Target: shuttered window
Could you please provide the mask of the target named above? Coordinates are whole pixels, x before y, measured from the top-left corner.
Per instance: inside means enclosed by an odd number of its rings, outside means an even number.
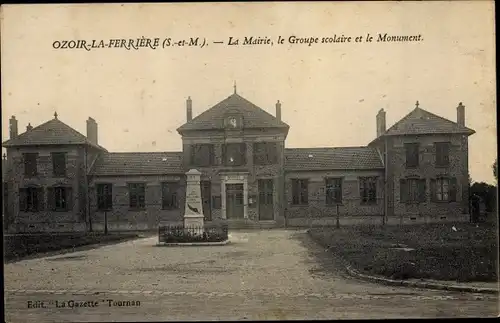
[[[191,165],[204,167],[209,166],[214,164],[214,144],[195,144],[191,146]]]
[[[37,176],[38,172],[37,171],[37,165],[38,153],[25,153],[24,155],[23,153],[24,169],[24,174],[26,177],[30,177]]]
[[[66,175],[66,153],[62,152],[58,152],[56,153],[51,153],[52,158],[53,174],[54,177],[65,177]]]
[[[258,165],[262,165],[277,164],[277,144],[274,142],[259,142],[253,144],[253,148],[254,164]]]
[[[130,183],[128,184],[129,188],[129,204],[130,208],[137,209],[144,209],[145,207],[145,184],[143,183]]]
[[[420,203],[426,201],[426,179],[421,179],[410,178],[408,179],[400,179],[400,202],[405,203]]]
[[[231,143],[223,145],[224,164],[227,166],[242,166],[246,164],[246,143]]]
[[[326,205],[332,205],[341,204],[342,202],[342,178],[327,178],[325,181],[325,191]]]
[[[419,144],[417,143],[408,143],[404,144],[405,148],[406,160],[406,167],[411,168],[417,167],[419,164]]]
[[[456,178],[452,177],[453,178],[439,178],[431,180],[431,194],[433,202],[452,202],[456,201],[457,193],[457,182]]]
[[[293,179],[292,182],[292,204],[297,205],[307,205],[308,203],[308,179]]]
[[[179,183],[177,182],[163,182],[162,185],[162,208],[165,209],[178,209],[179,207],[178,200],[178,196],[177,192],[179,187]]]
[[[372,204],[377,202],[377,177],[360,177],[359,180],[360,195],[360,199],[362,204]]]
[[[436,157],[435,162],[436,166],[440,167],[444,167],[449,166],[449,155],[450,143],[448,142],[436,142],[435,145],[435,152],[436,150],[435,159]]]
[[[54,187],[47,187],[47,206],[49,210],[56,211],[71,211],[73,208],[73,196],[71,187],[58,186]]]
[[[97,198],[98,210],[102,211],[107,210],[111,210],[113,207],[113,197],[112,184],[108,183],[100,183],[102,184],[97,184]]]
[[[44,202],[44,191],[42,187],[29,187],[25,188],[19,188],[19,195],[20,211],[27,212],[38,212],[43,210]]]

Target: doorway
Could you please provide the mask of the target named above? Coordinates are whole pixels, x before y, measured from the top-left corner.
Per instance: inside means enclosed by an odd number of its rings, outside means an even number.
[[[226,215],[227,219],[244,219],[244,189],[243,184],[226,184]]]

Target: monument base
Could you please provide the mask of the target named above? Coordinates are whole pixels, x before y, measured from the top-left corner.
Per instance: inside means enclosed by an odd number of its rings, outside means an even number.
[[[184,215],[184,228],[192,228],[203,229],[204,227],[204,217],[205,216],[201,215],[196,214],[198,215]]]

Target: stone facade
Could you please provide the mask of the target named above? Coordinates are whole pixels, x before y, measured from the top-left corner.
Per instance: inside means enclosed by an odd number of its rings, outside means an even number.
[[[252,130],[241,133],[232,133],[228,134],[223,132],[215,133],[206,136],[203,132],[186,134],[182,135],[183,147],[183,169],[187,171],[192,168],[197,168],[202,174],[200,180],[210,182],[212,197],[220,198],[222,206],[212,209],[212,218],[229,219],[226,215],[226,203],[225,188],[226,184],[237,183],[243,184],[245,200],[244,217],[254,221],[259,221],[259,211],[257,198],[258,194],[258,181],[262,179],[271,179],[273,183],[273,203],[274,215],[272,221],[282,224],[283,220],[282,204],[283,198],[284,154],[284,145],[285,135],[277,131],[267,131]],[[253,144],[257,142],[275,142],[277,149],[277,163],[270,165],[258,165],[254,164]],[[190,162],[192,145],[208,143],[214,145],[214,164],[207,167],[201,167],[194,165]],[[227,143],[243,143],[246,148],[246,164],[242,166],[230,166],[224,165],[223,152],[223,146]],[[253,203],[248,203],[251,198]]]
[[[156,229],[158,225],[169,224],[181,225],[184,211],[185,193],[185,176],[182,174],[174,174],[170,175],[129,176],[125,177],[121,176],[92,177],[90,181],[90,209],[92,230],[104,231],[105,217],[107,217],[107,225],[109,231],[146,230]],[[165,209],[162,206],[162,191],[161,182],[179,182],[179,187],[177,191],[178,201],[178,207]],[[129,202],[129,192],[128,183],[145,183],[145,208],[131,208]],[[112,210],[98,210],[96,188],[98,184],[112,184]]]
[[[93,154],[87,148],[78,146],[57,146],[45,147],[25,147],[11,148],[7,149],[8,161],[7,183],[9,187],[7,198],[9,202],[5,220],[6,226],[9,231],[80,231],[86,229],[87,211],[87,198],[88,194],[86,189],[87,173],[86,167],[92,162]],[[72,192],[68,210],[54,211],[48,208],[48,192],[49,188],[59,186],[70,188]],[[43,191],[38,197],[40,205],[38,211],[26,211],[20,210],[19,195],[20,189],[29,187],[39,188]],[[66,152],[66,175],[62,177],[53,176],[53,167],[51,153]],[[37,153],[37,176],[25,176],[24,171],[23,157],[24,153]]]
[[[468,136],[475,132],[465,127],[465,111],[461,103],[457,109],[457,123],[441,118],[418,107],[386,131],[385,111],[381,110],[376,118],[377,137],[365,147],[284,148],[289,128],[281,119],[281,102],[277,103],[274,117],[235,93],[193,119],[191,98],[186,103],[187,122],[177,130],[182,140],[183,152],[129,153],[110,153],[97,144],[97,123],[91,117],[87,122],[87,136],[83,136],[56,118],[17,136],[17,119],[11,118],[11,139],[3,144],[8,152],[3,162],[7,169],[4,173],[4,215],[6,227],[11,232],[107,230],[112,231],[156,229],[160,225],[182,225],[185,212],[186,172],[194,168],[200,172],[202,203],[205,222],[224,220],[235,225],[280,226],[308,226],[344,224],[401,224],[421,222],[468,220]],[[48,192],[56,186],[68,187],[71,193],[67,209],[58,212],[49,207]],[[38,188],[39,209],[35,211],[21,210],[21,193],[25,187]],[[435,201],[435,179],[452,178],[453,198],[443,201]],[[268,163],[254,163],[256,143],[269,143],[275,147],[273,161]],[[193,156],[195,148],[208,143],[212,148],[209,163],[199,167]],[[52,153],[66,152],[66,172],[64,176],[54,177]],[[226,151],[231,143],[244,146],[245,162],[232,165]],[[37,176],[25,177],[24,153],[37,153]],[[436,143],[449,143],[448,164],[444,167],[436,165]],[[418,165],[411,167],[407,166],[407,144],[418,144]],[[131,187],[144,187],[143,204],[132,207]],[[418,200],[408,200],[408,180],[419,180]],[[111,190],[104,205],[101,190],[104,184]],[[335,181],[337,195],[333,198],[331,179]],[[49,130],[60,135],[46,137]],[[164,188],[165,184],[175,188],[170,191]],[[297,194],[301,194],[301,201],[297,203]],[[297,191],[299,181],[302,192]]]
[[[338,213],[342,218],[346,217],[369,216],[381,218],[384,213],[384,174],[383,170],[354,171],[340,171],[327,171],[313,172],[309,171],[301,172],[287,172],[285,176],[287,201],[286,208],[286,216],[288,223],[294,223],[290,219],[303,218],[311,218],[312,221],[322,218],[336,217]],[[292,202],[292,179],[308,179],[309,183],[308,196],[308,205],[294,205]],[[370,203],[362,203],[360,195],[359,181],[359,177],[376,177],[376,198],[374,202]],[[339,203],[327,204],[325,191],[326,189],[325,178],[340,178],[342,182],[342,201]]]

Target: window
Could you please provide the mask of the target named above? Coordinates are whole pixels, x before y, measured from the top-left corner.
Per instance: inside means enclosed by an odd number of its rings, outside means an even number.
[[[364,204],[376,203],[377,199],[376,198],[376,192],[377,182],[376,184],[377,178],[375,177],[360,177],[359,179],[360,189],[360,193],[361,203]]]
[[[56,152],[58,153],[52,153],[53,176],[58,177],[62,177],[66,176],[66,153]]]
[[[228,166],[241,166],[246,164],[246,143],[231,143],[224,145],[224,164]]]
[[[419,164],[419,144],[417,143],[406,143],[405,145],[406,159],[406,167],[417,167]]]
[[[327,178],[326,181],[326,188],[325,192],[326,196],[326,205],[332,205],[341,204],[342,202],[342,178]]]
[[[29,187],[27,188],[20,188],[19,193],[20,211],[29,212],[37,212],[43,210],[43,188],[33,187]]]
[[[415,179],[411,178],[409,179],[400,179],[400,202],[404,203],[407,202],[417,203],[418,202],[426,202],[426,179]]]
[[[129,204],[130,208],[139,209],[141,209],[145,208],[145,184],[143,183],[129,183]]]
[[[211,144],[194,144],[196,145],[192,145],[191,158],[191,164],[194,166],[199,166],[204,167],[209,166],[213,164],[213,158],[214,152],[213,145]]]
[[[297,205],[307,205],[308,203],[308,180],[306,179],[293,179],[292,182],[292,204]]]
[[[449,155],[450,143],[446,142],[436,142],[435,145],[435,151],[436,153],[435,158],[436,156],[435,162],[436,166],[441,166],[441,167],[450,165],[449,164]]]
[[[457,182],[455,178],[439,178],[431,180],[431,186],[433,201],[438,202],[451,202],[456,201]]]
[[[263,165],[276,164],[278,155],[277,152],[277,146],[275,142],[259,142],[259,143],[253,143],[254,164]]]
[[[104,183],[106,184],[97,184],[97,202],[98,210],[102,211],[105,210],[111,210],[113,207],[112,188],[112,184]]]
[[[38,153],[24,153],[23,156],[25,172],[25,176],[29,177],[36,176],[37,174],[37,163]]]
[[[50,210],[57,211],[68,211],[72,210],[73,206],[72,188],[70,187],[56,186],[58,187],[50,187],[46,189],[48,190],[47,197],[47,203]]]
[[[165,182],[163,183],[162,184],[162,208],[165,209],[177,209],[179,208],[177,195],[177,191],[179,187],[179,183],[177,182]]]

